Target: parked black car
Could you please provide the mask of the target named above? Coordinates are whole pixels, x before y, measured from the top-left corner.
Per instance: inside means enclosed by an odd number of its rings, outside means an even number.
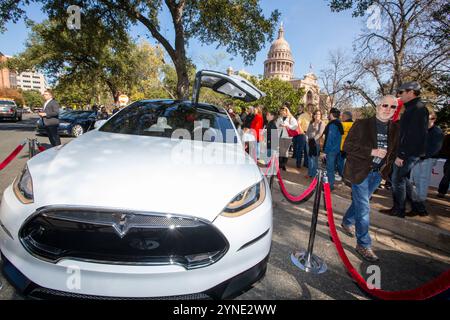
[[[61,111],[59,117],[60,122],[59,126],[58,131],[60,135],[68,136],[77,137],[90,130],[94,128],[94,126],[96,119],[96,112],[92,111]],[[38,119],[36,129],[37,134],[47,135],[43,124],[42,119]]]

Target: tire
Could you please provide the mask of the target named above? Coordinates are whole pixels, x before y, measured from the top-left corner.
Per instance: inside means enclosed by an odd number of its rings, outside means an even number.
[[[77,124],[73,126],[71,132],[73,137],[78,137],[82,135],[83,133],[84,135],[84,130],[82,126]]]

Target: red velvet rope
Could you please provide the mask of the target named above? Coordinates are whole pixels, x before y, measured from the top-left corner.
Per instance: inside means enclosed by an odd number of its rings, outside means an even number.
[[[23,149],[26,142],[23,143],[15,148],[13,152],[1,163],[0,164],[0,171],[4,169],[20,152]]]
[[[46,148],[39,144],[38,145],[38,149],[41,153],[42,152],[46,150]]]
[[[294,203],[298,203],[303,201],[304,200],[313,193],[317,184],[317,180],[315,177],[307,189],[301,194],[297,196],[294,196],[289,193],[286,188],[283,181],[280,173],[278,161],[275,161],[276,168],[279,185],[283,195],[290,201]]]
[[[273,164],[273,158],[270,158],[269,163],[268,161],[267,168],[265,174],[265,176],[268,176],[269,171]]]
[[[353,266],[346,255],[341,242],[337,233],[334,221],[332,206],[330,187],[328,183],[324,183],[324,188],[325,202],[327,213],[330,233],[338,253],[347,270],[360,287],[369,294],[377,298],[385,300],[422,300],[430,298],[443,292],[450,288],[450,270],[448,270],[436,278],[429,282],[413,290],[393,291],[386,291],[378,289],[370,289],[364,279]]]

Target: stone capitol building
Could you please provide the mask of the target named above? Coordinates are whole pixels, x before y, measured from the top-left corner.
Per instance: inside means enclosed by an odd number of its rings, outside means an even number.
[[[277,78],[281,80],[290,82],[295,89],[304,88],[306,94],[305,94],[303,103],[307,110],[310,112],[323,105],[321,99],[325,96],[321,94],[317,76],[310,70],[309,74],[304,75],[303,79],[296,79],[294,76],[294,66],[295,64],[289,44],[284,37],[284,29],[282,23],[278,32],[278,38],[273,42],[267,55],[267,59],[264,63],[264,78]]]

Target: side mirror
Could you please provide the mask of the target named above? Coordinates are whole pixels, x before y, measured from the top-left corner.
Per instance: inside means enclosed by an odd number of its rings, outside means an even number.
[[[106,120],[100,120],[96,121],[94,125],[94,129],[98,129],[102,126],[108,121]]]

